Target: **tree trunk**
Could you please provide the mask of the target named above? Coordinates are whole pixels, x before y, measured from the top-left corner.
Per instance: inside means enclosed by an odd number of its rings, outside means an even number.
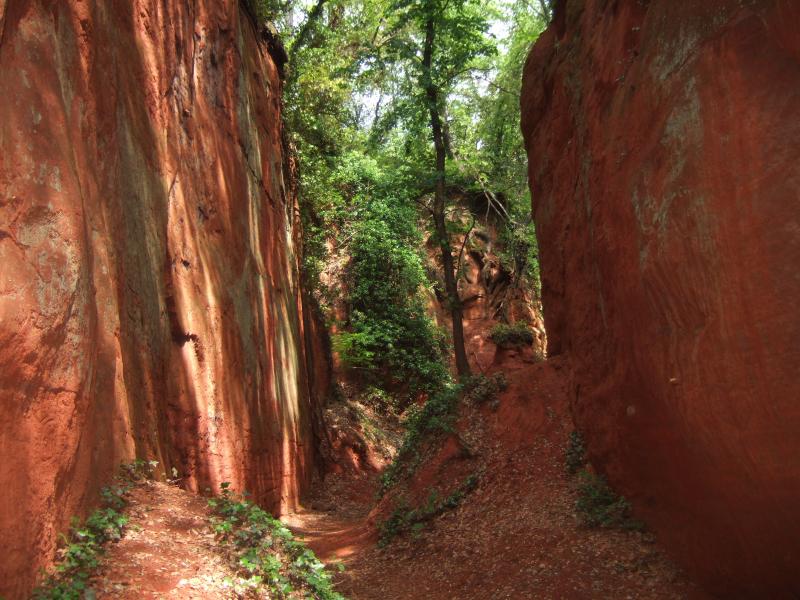
[[[430,14],[427,19],[425,44],[423,54],[423,86],[428,104],[435,151],[435,164],[436,178],[433,207],[432,211],[435,231],[441,251],[445,283],[445,290],[452,320],[453,340],[457,374],[461,377],[469,375],[470,369],[466,353],[463,328],[463,313],[458,291],[453,255],[446,226],[446,212],[445,169],[447,153],[440,110],[440,92],[433,80],[431,73],[432,59],[435,41],[435,30],[434,15]]]

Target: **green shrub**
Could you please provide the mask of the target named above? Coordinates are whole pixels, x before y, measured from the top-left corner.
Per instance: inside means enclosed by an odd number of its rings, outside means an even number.
[[[432,489],[425,504],[415,509],[410,509],[405,502],[400,502],[388,519],[379,525],[380,537],[379,546],[386,546],[399,534],[404,531],[410,530],[415,533],[419,533],[424,528],[424,523],[441,514],[458,506],[468,494],[476,488],[480,477],[476,474],[472,474],[454,491],[446,497],[440,500],[437,489]]]
[[[367,369],[371,368],[375,357],[375,352],[369,348],[375,346],[374,339],[366,332],[351,332],[346,331],[337,333],[331,336],[333,350],[337,353],[342,363],[345,367],[358,369]]]
[[[490,333],[490,339],[498,346],[502,348],[514,348],[533,344],[534,338],[533,334],[528,324],[520,321],[510,325],[506,324],[499,324],[493,327]]]
[[[391,198],[383,198],[377,195],[360,207],[360,220],[352,225],[348,279],[350,313],[346,331],[338,335],[335,346],[345,364],[359,368],[369,382],[380,387],[404,387],[410,397],[437,390],[449,376],[444,360],[445,336],[428,315],[421,292],[428,283],[419,249],[419,233],[415,226],[416,216],[411,208],[396,204]]]
[[[338,300],[346,306],[346,319],[337,325],[338,332],[333,338],[333,348],[345,367],[353,369],[363,383],[389,391],[398,396],[405,395],[405,405],[420,395],[435,392],[448,378],[446,336],[428,314],[425,293],[430,284],[426,272],[415,199],[397,179],[397,170],[381,168],[375,159],[361,152],[349,152],[337,158],[334,168],[330,165],[304,163],[305,171],[301,171],[301,190],[305,197],[307,229],[313,233],[314,245],[307,248],[308,275],[319,289],[314,293],[324,304],[330,295],[330,309]],[[322,265],[330,261],[344,264],[344,272],[332,289],[325,290],[318,278]],[[335,256],[327,256],[327,241],[335,250]]]
[[[246,0],[249,7],[260,23],[267,20],[271,21],[277,18],[285,8],[285,3],[278,0]]]
[[[384,414],[391,412],[396,408],[396,400],[391,394],[380,388],[375,386],[367,386],[361,395],[361,399],[363,403]]]
[[[583,438],[578,430],[571,432],[566,452],[565,464],[567,472],[572,475],[576,473],[583,467],[586,462],[586,450]]]
[[[463,384],[465,399],[479,405],[495,400],[497,395],[508,387],[508,381],[503,373],[496,373],[488,377],[482,374],[469,377]]]
[[[579,474],[580,481],[578,491],[579,496],[576,504],[576,508],[584,524],[590,527],[617,528],[629,530],[643,530],[643,523],[632,518],[630,505],[624,497],[616,494],[603,477],[584,469]]]
[[[243,496],[234,494],[230,489],[230,484],[226,482],[221,485],[221,493],[218,497],[209,499],[208,503],[215,514],[211,521],[212,529],[221,543],[230,550],[236,560],[236,565],[242,577],[235,586],[238,592],[258,591],[260,587],[266,586],[272,595],[270,597],[285,598],[297,590],[304,592],[303,596],[317,600],[344,600],[343,596],[334,590],[332,580],[324,565],[306,545],[295,539],[290,530],[280,521]]]

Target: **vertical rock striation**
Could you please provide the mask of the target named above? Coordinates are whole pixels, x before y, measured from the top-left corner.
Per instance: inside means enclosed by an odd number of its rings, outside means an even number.
[[[522,111],[543,276],[543,298],[550,354],[570,354],[572,367],[572,409],[577,424],[587,435],[591,455],[691,571],[725,596],[798,597],[800,587],[800,311],[800,3],[793,0],[705,0],[671,1],[567,0],[559,3],[555,21],[535,45],[525,68]]]
[[[29,590],[38,568],[46,564],[71,515],[85,513],[119,462],[139,455],[157,459],[167,471],[175,468],[194,490],[229,480],[275,510],[291,508],[310,477],[314,459],[313,399],[319,391],[313,369],[325,375],[314,317],[304,307],[297,271],[298,222],[282,149],[280,65],[273,60],[254,23],[238,3],[224,0],[170,1],[0,0],[0,377],[0,540],[0,595],[19,597]]]

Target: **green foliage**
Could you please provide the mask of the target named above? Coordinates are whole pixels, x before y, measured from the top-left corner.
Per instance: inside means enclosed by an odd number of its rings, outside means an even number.
[[[501,199],[509,216],[500,222],[501,251],[507,263],[515,266],[515,276],[538,291],[538,262],[534,229],[529,217],[530,209],[525,152],[519,127],[519,99],[523,65],[529,49],[550,18],[550,3],[542,0],[532,5],[528,0],[455,0],[353,0],[346,3],[329,1],[316,16],[315,27],[306,28],[315,11],[299,6],[288,11],[279,0],[248,0],[251,4],[267,6],[259,11],[292,14],[281,22],[281,30],[291,51],[290,75],[285,89],[286,121],[299,161],[299,195],[304,227],[304,270],[309,287],[322,294],[318,281],[327,253],[325,238],[343,233],[331,211],[342,197],[335,175],[356,152],[374,157],[382,171],[395,174],[393,191],[416,198],[433,187],[434,179],[428,102],[423,84],[428,82],[439,90],[439,111],[443,115],[450,152],[446,178],[480,191],[490,189]],[[430,66],[425,73],[420,58],[426,26],[430,20],[436,37]],[[490,35],[490,24],[504,22],[502,39]],[[304,43],[295,47],[298,36],[304,36]]]
[[[279,0],[246,0],[247,5],[256,17],[259,22],[275,20],[280,15],[288,9],[287,2],[282,2]]]
[[[381,476],[378,495],[382,496],[397,483],[401,476],[410,474],[416,469],[421,459],[420,449],[424,441],[442,433],[452,433],[461,397],[478,404],[494,400],[497,394],[507,388],[507,381],[504,374],[498,373],[488,377],[484,375],[471,376],[459,384],[450,383],[429,397],[423,406],[412,406],[407,412],[403,442],[394,460],[385,470]]]
[[[82,524],[78,518],[73,518],[71,527],[67,535],[61,535],[64,545],[59,551],[59,558],[53,572],[46,576],[45,581],[33,592],[32,599],[37,600],[79,600],[85,597],[89,589],[88,584],[91,575],[104,551],[104,545],[110,542],[119,540],[129,518],[121,512],[127,505],[126,496],[135,483],[151,478],[157,465],[157,461],[146,461],[138,459],[120,466],[120,474],[114,479],[114,484],[101,490],[101,507],[95,510]]]
[[[402,502],[396,507],[388,519],[379,525],[380,536],[379,545],[386,546],[400,533],[410,530],[414,533],[419,533],[426,522],[441,514],[458,506],[468,494],[476,488],[480,477],[476,474],[472,474],[454,491],[446,497],[440,500],[437,489],[432,489],[425,504],[417,508],[412,509],[408,507],[406,503]]]
[[[405,424],[405,433],[403,442],[393,462],[384,472],[381,477],[380,496],[393,486],[404,472],[413,472],[420,459],[419,449],[422,441],[427,438],[438,433],[454,431],[453,425],[463,387],[452,383],[444,386],[441,390],[429,397],[422,407],[414,406],[408,411]]]
[[[529,47],[543,27],[545,19],[524,0],[350,0],[346,3],[328,0],[312,28],[307,28],[315,3],[297,6],[281,28],[291,55],[285,91],[285,120],[298,165],[298,197],[304,231],[302,257],[304,281],[337,331],[332,345],[344,364],[365,385],[384,390],[399,400],[396,407],[402,409],[424,394],[431,407],[412,410],[406,421],[410,428],[401,463],[414,460],[420,437],[439,430],[453,395],[449,388],[445,337],[427,314],[433,291],[422,252],[422,228],[429,228],[430,196],[438,176],[434,167],[430,116],[432,108],[441,114],[449,149],[446,168],[446,181],[471,193],[492,193],[503,207],[490,213],[501,239],[498,248],[504,264],[513,266],[514,283],[538,292],[538,259],[527,182],[526,158],[519,129],[519,94],[522,66]],[[422,52],[429,22],[436,35],[430,63],[423,67]],[[491,24],[505,21],[503,40],[490,35]],[[334,303],[344,303],[346,318],[334,324]],[[439,91],[433,107],[426,91],[431,84]],[[400,469],[395,463],[385,476],[391,481]],[[458,237],[456,223],[452,218],[447,227]],[[430,425],[417,421],[430,415]]]
[[[535,229],[530,217],[531,201],[527,177],[527,157],[520,127],[520,97],[523,67],[531,45],[544,29],[550,16],[549,3],[542,0],[538,6],[532,6],[530,0],[511,0],[495,3],[508,27],[507,36],[499,42],[500,51],[492,63],[487,87],[476,82],[462,89],[451,114],[466,113],[451,128],[457,142],[459,169],[463,177],[479,184],[479,189],[490,188],[504,207],[506,214],[501,210],[496,211],[499,239],[499,253],[504,263],[510,266],[516,283],[522,285],[538,299],[540,290],[538,252]]]
[[[265,586],[273,597],[285,598],[297,590],[302,591],[305,597],[320,600],[344,600],[343,596],[335,591],[331,577],[324,565],[306,545],[295,539],[290,530],[281,522],[252,502],[230,490],[230,483],[221,483],[221,494],[207,502],[215,514],[211,521],[211,526],[217,538],[232,554],[242,578],[239,582],[230,582],[242,592],[249,590],[257,591]]]
[[[408,411],[405,423],[405,433],[402,444],[394,460],[381,476],[380,497],[394,486],[402,475],[412,473],[418,465],[421,458],[420,449],[424,441],[438,434],[454,432],[454,424],[460,400],[464,398],[477,404],[493,400],[497,394],[507,388],[507,381],[503,373],[498,373],[488,377],[484,375],[471,376],[458,384],[450,383],[434,394],[430,396],[422,407],[414,406]]]
[[[570,434],[565,461],[566,469],[569,474],[575,474],[586,464],[586,450],[584,440],[580,432],[576,430]]]
[[[643,523],[632,518],[630,505],[624,497],[616,494],[604,478],[588,470],[584,470],[579,473],[578,499],[576,503],[576,508],[584,524],[591,527],[616,528],[630,530],[643,530]]]
[[[379,168],[376,162],[361,155],[350,154],[332,175],[331,180],[339,194],[328,217],[336,222],[344,234],[350,259],[345,285],[348,291],[349,319],[344,330],[334,337],[333,344],[345,365],[358,370],[368,382],[378,386],[402,387],[410,397],[435,391],[448,378],[443,356],[444,336],[427,314],[422,294],[427,282],[419,247],[421,236],[416,224],[416,213],[407,197],[398,192],[394,178]]]
[[[488,35],[490,17],[495,11],[493,5],[475,0],[395,0],[389,3],[393,18],[387,23],[387,29],[395,34],[389,47],[385,50],[384,59],[405,66],[411,75],[413,84],[424,88],[427,79],[446,97],[461,80],[467,77],[471,71],[482,67],[481,59],[493,56],[496,52],[496,46]],[[422,51],[422,41],[429,30],[433,32],[434,39],[433,54],[429,72],[424,72],[425,65],[418,59]],[[425,89],[417,89],[419,96],[413,99],[420,104],[423,112],[429,110],[424,95]]]
[[[491,329],[490,336],[491,341],[501,348],[513,348],[528,345],[533,345],[534,337],[529,325],[524,322],[520,321],[513,324],[498,324]]]
[[[532,292],[534,298],[540,298],[541,292],[540,270],[538,256],[538,245],[534,225],[527,213],[529,212],[529,198],[525,189],[520,196],[523,200],[515,203],[510,207],[513,221],[504,221],[498,232],[500,258],[504,264],[509,266],[515,281],[520,283]]]
[[[487,403],[496,400],[497,395],[506,389],[508,385],[507,379],[503,373],[496,373],[490,376],[481,374],[472,376],[463,383],[465,399],[478,405]]]

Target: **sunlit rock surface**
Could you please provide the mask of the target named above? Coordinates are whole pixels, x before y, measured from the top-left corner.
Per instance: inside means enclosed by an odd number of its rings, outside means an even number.
[[[0,540],[0,596],[21,597],[50,556],[71,515],[85,513],[120,462],[136,456],[151,456],[199,490],[228,480],[276,510],[292,508],[313,469],[312,400],[325,384],[324,349],[309,311],[304,308],[297,271],[298,223],[281,143],[281,82],[276,65],[252,21],[236,2],[209,0],[188,3],[141,0],[123,2],[0,0],[0,377]]]

